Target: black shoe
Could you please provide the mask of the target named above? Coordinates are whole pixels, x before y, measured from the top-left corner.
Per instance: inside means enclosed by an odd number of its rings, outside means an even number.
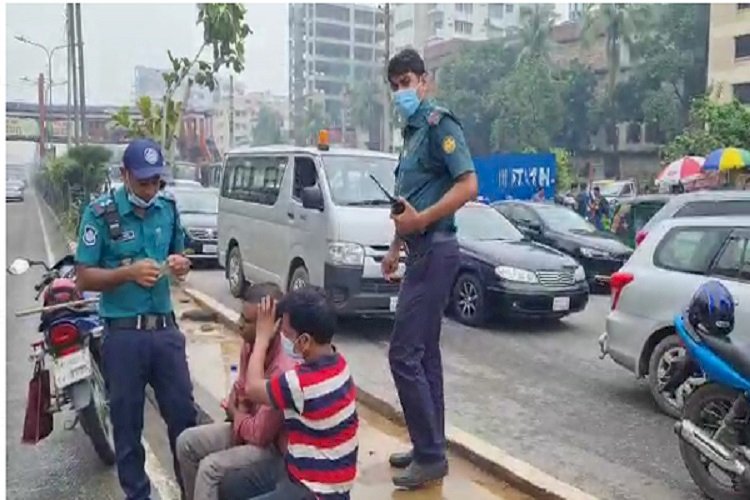
[[[393,478],[393,484],[397,487],[410,490],[422,488],[432,482],[440,480],[448,474],[448,463],[446,459],[442,461],[430,464],[420,464],[414,461],[403,471],[396,474]]]
[[[389,456],[389,462],[390,466],[396,468],[401,469],[405,469],[412,463],[413,459],[413,450],[406,452],[394,453]]]

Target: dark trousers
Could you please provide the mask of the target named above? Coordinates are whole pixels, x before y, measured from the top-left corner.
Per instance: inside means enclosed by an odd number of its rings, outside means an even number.
[[[446,241],[430,241],[417,245],[410,245],[406,271],[401,287],[389,351],[389,362],[414,450],[415,460],[420,463],[435,463],[445,459],[445,440],[443,374],[440,347],[440,335],[442,318],[458,268],[459,260],[458,244],[454,238]]]
[[[102,349],[104,370],[107,383],[119,481],[128,500],[146,500],[150,498],[150,483],[145,471],[145,452],[141,442],[144,419],[145,387],[149,383],[154,390],[161,414],[167,425],[169,441],[173,456],[175,474],[181,486],[180,474],[175,452],[176,439],[182,431],[196,424],[196,413],[192,393],[192,386],[186,358],[185,338],[176,326],[159,330],[142,330],[106,328]]]

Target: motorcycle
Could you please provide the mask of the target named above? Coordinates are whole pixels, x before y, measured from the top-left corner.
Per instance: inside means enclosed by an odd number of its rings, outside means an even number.
[[[114,443],[110,419],[105,381],[102,373],[101,350],[103,327],[97,312],[98,294],[85,292],[81,294],[75,287],[75,263],[72,255],[67,255],[51,267],[43,262],[17,258],[7,269],[10,275],[22,275],[34,266],[43,267],[45,271],[41,280],[35,287],[36,301],[42,296],[44,306],[16,312],[17,317],[40,313],[39,331],[42,335],[42,340],[31,343],[32,351],[30,358],[38,368],[44,369],[46,359],[51,357],[51,380],[50,401],[44,401],[42,407],[54,414],[68,408],[76,413],[75,420],[65,428],[70,431],[79,423],[90,439],[99,458],[107,465],[115,464]]]
[[[714,500],[737,500],[750,498],[750,383],[750,348],[742,347],[732,343],[729,337],[724,338],[714,337],[696,332],[680,314],[675,319],[675,328],[687,351],[687,357],[667,383],[676,387],[689,377],[697,375],[705,376],[706,381],[691,393],[683,408],[682,419],[676,423],[674,429],[679,438],[680,452],[684,463],[693,480],[705,495]]]

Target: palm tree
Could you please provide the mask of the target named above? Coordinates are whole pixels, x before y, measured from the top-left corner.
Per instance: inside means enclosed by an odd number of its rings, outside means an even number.
[[[616,4],[587,4],[584,18],[583,35],[585,43],[591,43],[594,39],[604,34],[608,76],[606,88],[610,131],[614,139],[613,154],[618,173],[620,168],[619,153],[619,143],[617,135],[617,108],[615,104],[615,96],[619,75],[621,71],[621,55],[623,47],[632,48],[636,42],[639,32],[646,20],[644,6],[639,4],[634,4],[614,3]]]
[[[530,4],[521,6],[520,15],[520,26],[518,30],[518,37],[521,44],[521,51],[519,55],[519,60],[526,58],[539,58],[545,60],[549,58],[551,46],[551,32],[557,15],[554,4]]]

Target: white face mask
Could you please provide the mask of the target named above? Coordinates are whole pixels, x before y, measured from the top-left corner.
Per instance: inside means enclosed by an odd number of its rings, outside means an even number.
[[[286,335],[281,334],[282,347],[287,356],[292,359],[298,361],[302,360],[303,356],[295,351],[295,341],[290,340]]]

